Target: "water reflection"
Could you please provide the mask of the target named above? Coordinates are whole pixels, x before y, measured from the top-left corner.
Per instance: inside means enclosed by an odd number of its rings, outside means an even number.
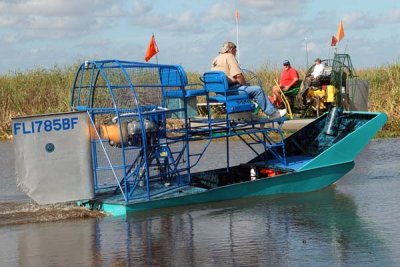
[[[397,229],[400,216],[398,191],[400,172],[398,165],[400,138],[386,142],[373,142],[360,156],[354,170],[338,182],[337,187],[311,193],[279,197],[265,197],[211,204],[158,210],[117,218],[113,217],[78,220],[84,217],[80,210],[69,210],[74,216],[68,217],[64,209],[38,209],[28,203],[0,203],[0,266],[118,266],[167,265],[180,266],[248,266],[256,265],[267,266],[398,266],[400,262],[400,236]],[[59,217],[61,222],[49,222]],[[11,193],[8,188],[0,192]]]
[[[390,249],[376,226],[365,218],[359,216],[359,209],[355,204],[353,198],[333,188],[322,191],[276,198],[266,197],[210,204],[205,206],[193,206],[158,210],[121,217],[96,218],[92,219],[19,225],[0,227],[0,235],[4,241],[0,243],[0,257],[2,264],[15,262],[20,266],[48,266],[57,265],[76,266],[80,265],[99,266],[121,265],[138,266],[146,265],[189,266],[247,266],[260,265],[264,266],[313,265],[321,266],[334,264],[338,265],[391,265],[397,260],[392,258],[398,256],[398,246]]]
[[[356,207],[351,198],[332,189],[319,192],[278,198],[261,198],[218,204],[212,204],[205,207],[196,206],[160,210],[128,216],[124,219],[110,218],[93,221],[95,232],[93,246],[95,263],[103,265],[118,263],[130,265],[183,265],[187,266],[210,265],[224,266],[229,265],[291,265],[297,262],[319,266],[334,262],[344,264],[356,264],[389,261],[386,254],[384,241],[376,234],[373,227],[359,218]]]

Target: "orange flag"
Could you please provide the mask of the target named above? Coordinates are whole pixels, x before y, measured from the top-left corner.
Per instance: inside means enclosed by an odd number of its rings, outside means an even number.
[[[238,22],[240,14],[239,13],[237,10],[235,13],[235,18]]]
[[[332,36],[331,42],[331,46],[336,46],[337,42],[337,40],[335,36]]]
[[[156,44],[154,35],[152,35],[151,39],[149,44],[144,58],[146,62],[150,60],[153,56],[157,54],[159,51],[157,44]]]
[[[339,27],[337,32],[336,37],[337,42],[341,41],[344,37],[344,31],[342,21],[340,21]]]

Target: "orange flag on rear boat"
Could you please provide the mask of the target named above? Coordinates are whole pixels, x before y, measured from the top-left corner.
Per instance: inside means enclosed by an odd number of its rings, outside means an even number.
[[[341,41],[344,37],[344,30],[343,25],[341,20],[340,22],[336,36],[336,38],[337,42]]]
[[[144,58],[146,62],[150,60],[153,56],[157,54],[159,51],[157,44],[156,45],[154,34],[152,36],[149,44]]]
[[[237,10],[235,13],[235,18],[238,22],[240,15],[238,11]]]
[[[331,46],[336,46],[337,42],[337,40],[335,36],[332,36],[331,42]]]

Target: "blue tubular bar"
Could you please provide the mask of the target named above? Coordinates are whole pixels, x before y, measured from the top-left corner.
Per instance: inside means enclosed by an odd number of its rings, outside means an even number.
[[[229,99],[229,93],[225,92],[226,104],[230,108],[225,119],[212,119],[210,115],[208,78],[204,79],[205,84],[189,84],[185,71],[178,65],[169,65],[113,60],[103,60],[99,61],[87,61],[80,66],[76,74],[71,95],[71,110],[87,111],[92,123],[91,129],[92,143],[92,159],[94,183],[96,194],[112,188],[116,194],[119,190],[125,202],[141,199],[150,199],[168,191],[172,191],[191,184],[191,170],[203,157],[212,140],[216,138],[225,138],[227,143],[227,170],[229,170],[229,137],[238,136],[257,154],[253,146],[260,145],[285,166],[286,158],[282,134],[279,129],[283,122],[277,122],[280,127],[264,128],[258,126],[262,120],[246,122],[239,124],[233,121],[229,115],[234,113],[252,110],[254,106],[246,95],[240,95],[240,99]],[[206,97],[209,117],[201,119],[188,116],[188,103],[198,96]],[[281,140],[276,142],[267,135],[272,132],[277,132]],[[202,141],[200,148],[193,149],[190,144],[197,141]],[[241,135],[247,135],[250,139],[242,138]],[[201,127],[193,124],[201,122]]]

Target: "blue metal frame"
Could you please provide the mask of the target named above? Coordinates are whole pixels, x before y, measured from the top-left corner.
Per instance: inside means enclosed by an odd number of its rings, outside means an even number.
[[[272,123],[266,119],[237,123],[228,116],[224,119],[212,119],[209,113],[207,118],[197,119],[188,119],[187,102],[189,97],[205,96],[209,108],[209,85],[207,79],[201,84],[189,84],[185,72],[181,66],[156,64],[115,60],[102,60],[100,61],[87,61],[80,66],[75,77],[71,95],[71,110],[86,110],[92,122],[92,155],[95,190],[98,193],[112,189],[127,202],[132,201],[140,201],[160,195],[191,183],[191,170],[201,159],[212,140],[216,138],[225,138],[227,143],[227,171],[229,167],[229,137],[238,136],[255,152],[252,146],[261,144],[273,157],[284,165],[286,164],[286,157],[283,136],[280,130],[284,119],[273,122],[271,127],[263,128],[259,123]],[[183,100],[183,107],[168,108],[167,98],[175,98]],[[199,151],[192,151],[189,143],[199,140],[207,141]],[[180,114],[179,120],[181,123],[179,127],[168,127],[173,114]],[[116,141],[109,133],[112,127],[118,128]],[[277,133],[277,141],[268,135],[273,132]],[[201,124],[195,127],[194,123]],[[239,100],[238,105],[243,104]]]

